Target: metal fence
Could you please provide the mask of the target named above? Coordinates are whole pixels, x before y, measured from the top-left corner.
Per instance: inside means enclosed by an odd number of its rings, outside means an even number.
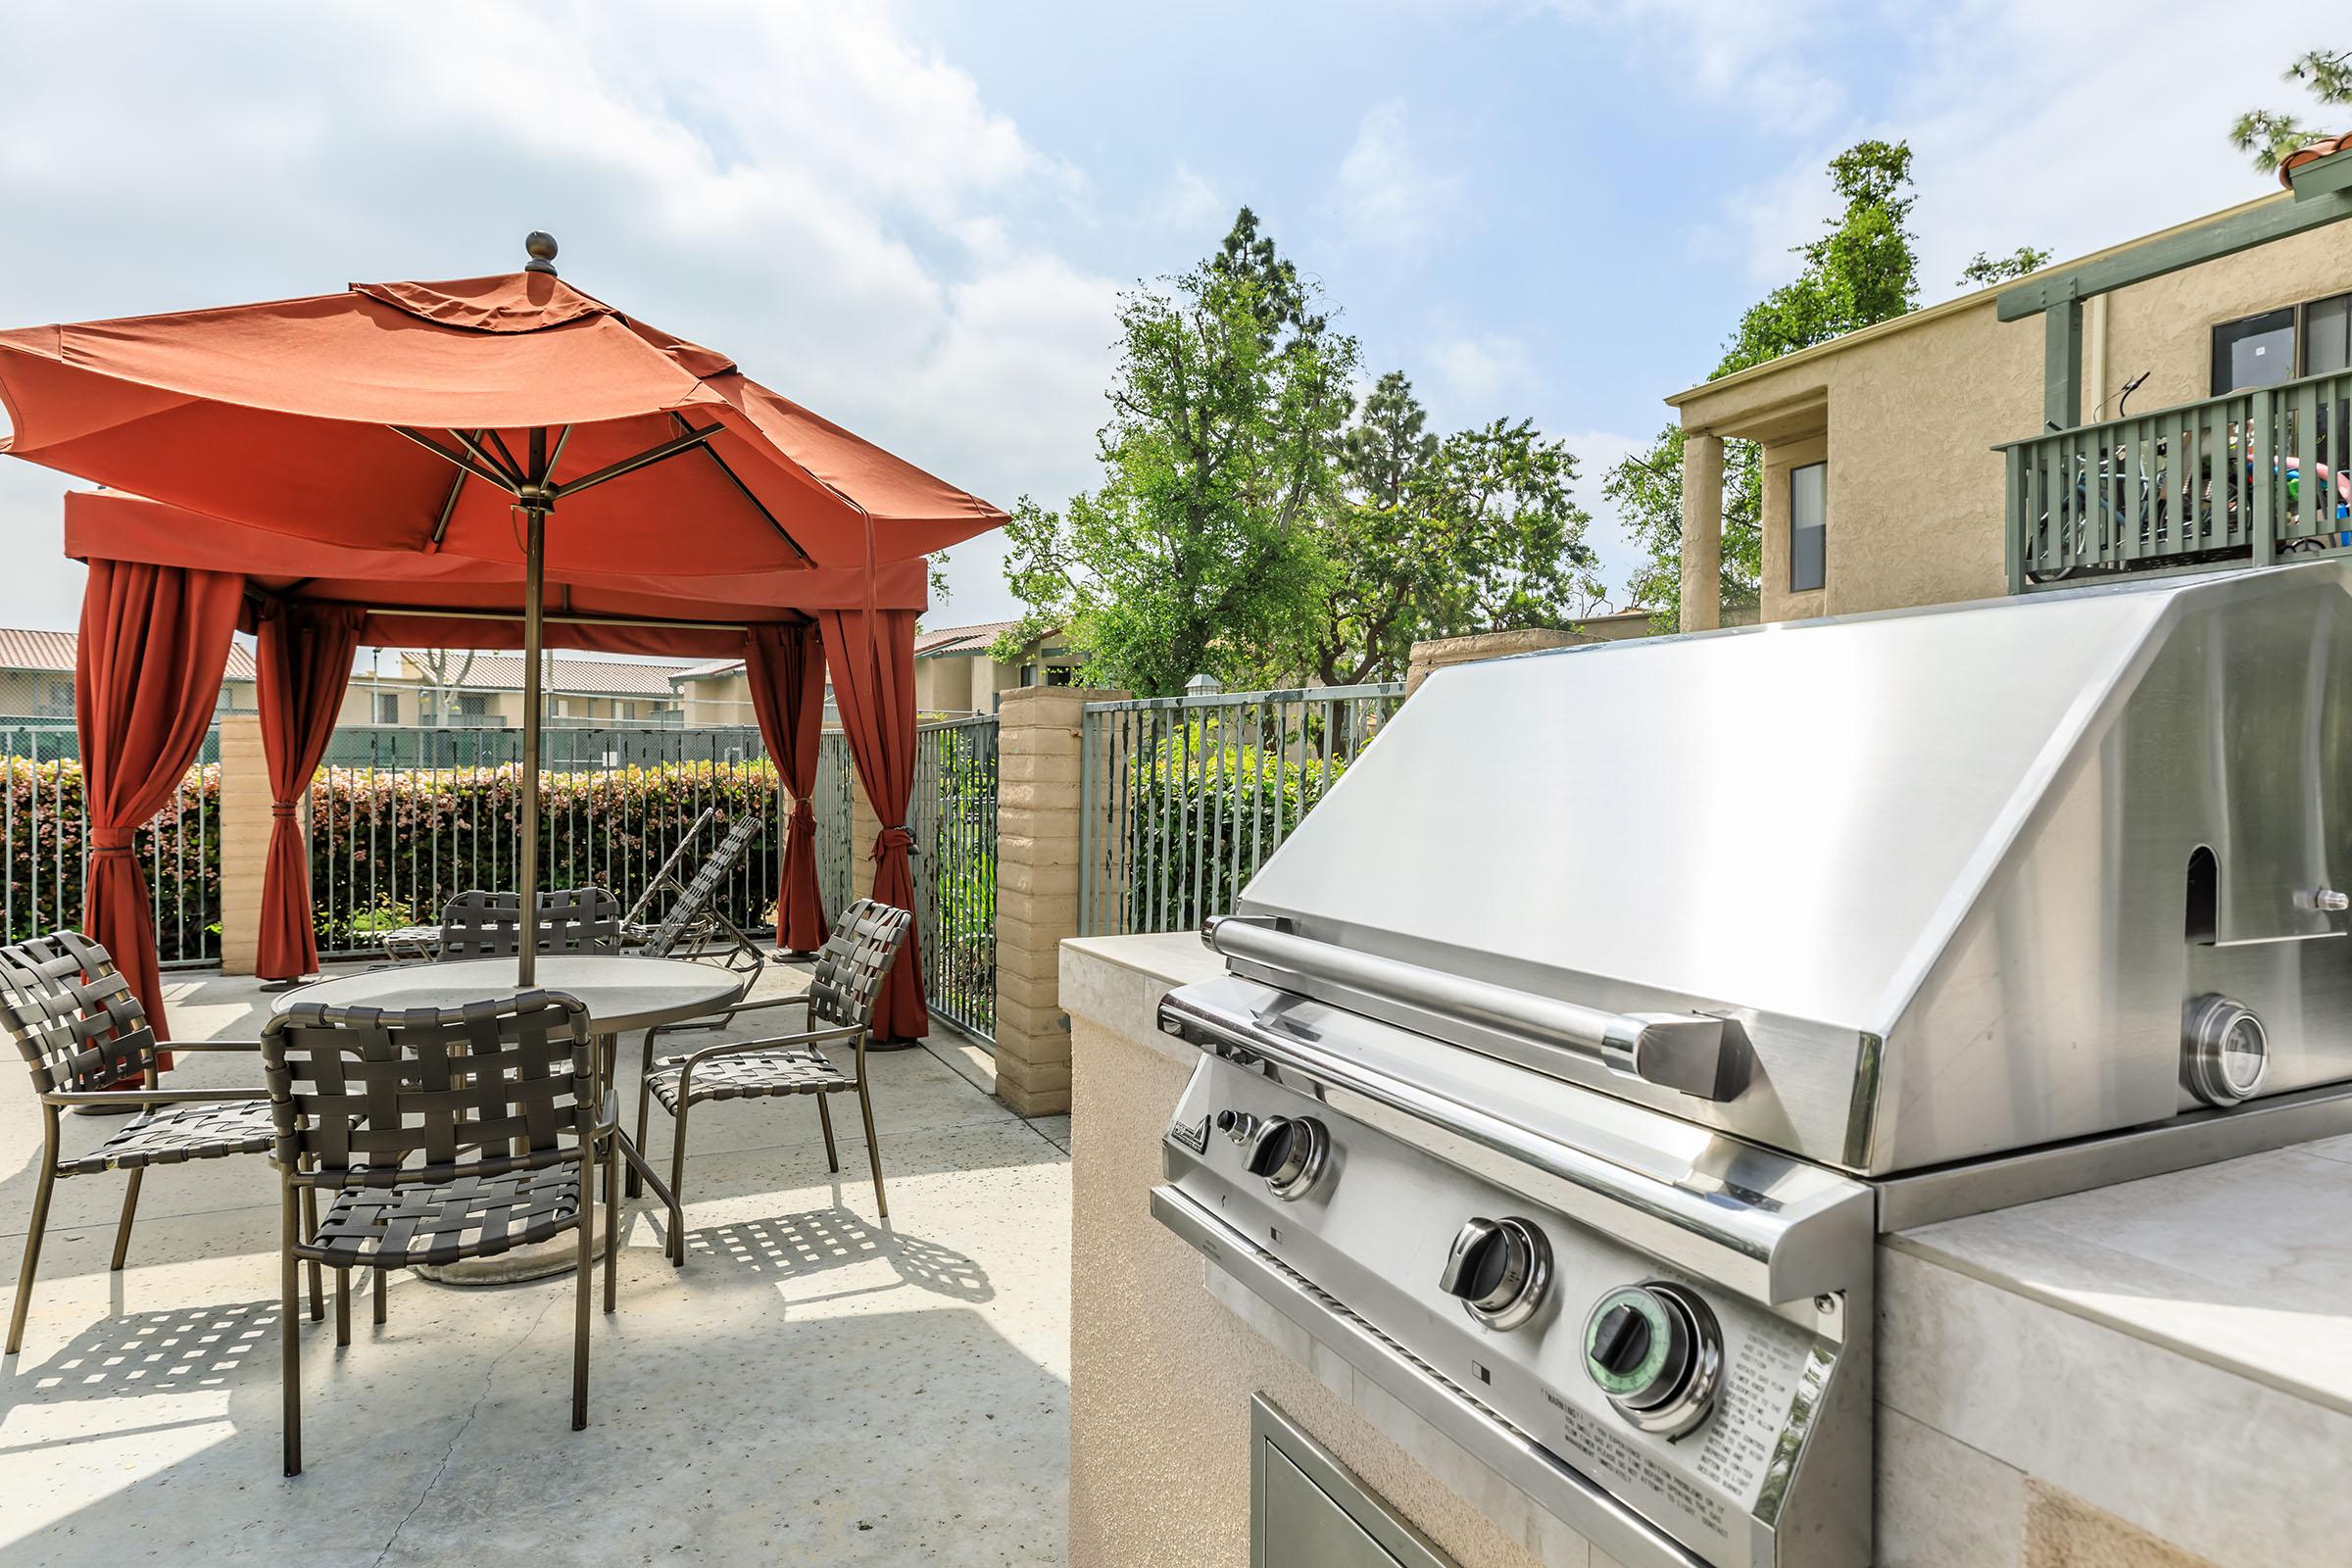
[[[993,1041],[996,990],[996,869],[999,728],[994,716],[920,724],[907,827],[914,841],[913,876],[920,957],[929,1004],[933,1012],[977,1038]]]
[[[1401,684],[1382,684],[1089,704],[1082,716],[1079,932],[1101,935],[1195,929],[1207,917],[1229,911],[1240,890],[1370,742],[1402,700]]]
[[[339,729],[310,794],[313,900],[322,955],[358,955],[375,952],[383,930],[435,921],[448,900],[466,889],[513,887],[518,870],[521,733],[517,730],[368,727]],[[748,809],[764,822],[718,891],[719,906],[746,929],[771,929],[785,808],[781,789],[756,729],[683,730],[641,727],[546,731],[552,755],[542,772],[542,878],[547,887],[604,885],[629,907],[705,808],[715,806],[729,822]],[[703,851],[715,847],[719,834],[705,832]]]
[[[0,803],[0,826],[6,847],[5,885],[0,888],[0,915],[10,942],[81,923],[88,858],[88,825],[76,733],[71,722],[0,721],[0,768],[5,768],[6,796]],[[133,836],[133,855],[146,873],[160,961],[167,968],[215,964],[220,955],[219,732],[208,733],[197,762],[183,779],[174,802]]]

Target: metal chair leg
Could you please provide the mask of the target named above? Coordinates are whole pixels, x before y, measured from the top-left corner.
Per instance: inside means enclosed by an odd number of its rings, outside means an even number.
[[[830,1170],[837,1175],[840,1169],[833,1129],[829,1113],[828,1096],[820,1093],[814,1096]]]
[[[683,1228],[683,1170],[686,1149],[688,1104],[681,1099],[673,1114],[673,1145],[670,1177],[671,1194],[669,1239],[672,1266],[682,1268],[686,1259]]]
[[[887,1199],[884,1190],[882,1170],[867,1084],[861,1072],[857,1088],[869,1154],[869,1161],[877,1199],[878,1217],[886,1220],[888,1216]]]
[[[608,1314],[616,1311],[616,1266],[621,1241],[619,1135],[615,1132],[607,1139],[604,1179],[606,1202],[606,1250],[604,1263],[604,1309]]]
[[[128,1243],[145,1167],[135,1167],[129,1171],[115,1248],[110,1265],[110,1271],[119,1272],[124,1267]]]
[[[649,1082],[653,1064],[653,1033],[649,1030],[645,1036],[641,1056],[641,1069],[637,1100],[636,1142],[639,1149],[643,1149],[647,1140],[650,1095]],[[631,1199],[642,1195],[642,1181],[632,1166],[626,1176],[626,1193]]]
[[[30,1222],[24,1246],[5,1353],[13,1356],[20,1352],[33,1280],[56,1179],[60,1133],[59,1112],[55,1105],[44,1104],[44,1143],[41,1168]]]
[[[310,1305],[310,1315],[315,1322],[323,1320],[324,1314],[321,1265],[316,1260],[310,1260],[308,1267]],[[315,1236],[318,1228],[316,1188],[304,1187],[301,1192],[304,1232],[305,1236]]]
[[[575,1261],[575,1333],[571,1423],[572,1430],[583,1430],[587,1423],[587,1377],[593,1269],[591,1209],[584,1206],[579,1215],[577,1228],[578,1238]],[[593,1162],[583,1160],[583,1182],[589,1181]]]
[[[338,1348],[347,1348],[350,1342],[351,1297],[351,1271],[347,1268],[337,1269],[335,1326],[336,1344]]]
[[[383,1326],[387,1320],[387,1280],[388,1270],[378,1268],[372,1270],[372,1319],[375,1326]]]
[[[300,1279],[294,1249],[297,1232],[297,1199],[291,1184],[284,1186],[281,1196],[281,1363],[283,1462],[284,1474],[292,1478],[302,1472],[300,1390],[300,1332],[297,1326],[300,1306]]]

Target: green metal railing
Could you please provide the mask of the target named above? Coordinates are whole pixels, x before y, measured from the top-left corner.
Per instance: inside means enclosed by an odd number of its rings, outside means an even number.
[[[2339,371],[2045,434],[2005,446],[2008,586],[2019,592],[2144,572],[2268,564],[2290,555],[2352,548],[2352,371]]]
[[[927,1000],[931,1012],[981,1040],[993,1041],[996,994],[996,925],[998,765],[998,719],[983,715],[918,725],[916,760],[907,825],[913,838],[916,934]]]
[[[1230,911],[1241,889],[1345,772],[1402,701],[1402,685],[1386,684],[1089,704],[1081,719],[1079,932],[1091,936],[1197,929],[1207,916]]]

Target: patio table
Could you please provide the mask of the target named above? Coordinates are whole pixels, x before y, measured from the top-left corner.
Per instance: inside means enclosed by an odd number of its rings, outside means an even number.
[[[586,1008],[593,1034],[601,1096],[611,1096],[619,1034],[713,1013],[741,998],[751,978],[695,961],[613,956],[542,955],[536,960],[536,989],[570,994]],[[300,1004],[391,1008],[454,1008],[473,1000],[514,995],[519,988],[517,958],[507,956],[399,966],[326,978],[277,996],[271,1011],[281,1014]],[[571,1269],[577,1245],[566,1237],[490,1257],[412,1270],[421,1277],[452,1285],[489,1285],[538,1278]],[[613,1124],[621,1155],[666,1204],[670,1196],[667,1184],[644,1158],[615,1112]],[[599,1233],[593,1244],[599,1254],[610,1240]]]

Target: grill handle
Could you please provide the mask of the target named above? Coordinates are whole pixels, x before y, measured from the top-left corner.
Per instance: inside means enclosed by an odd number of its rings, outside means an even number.
[[[1620,1013],[1578,1004],[1302,937],[1262,916],[1224,916],[1210,919],[1203,928],[1203,942],[1224,956],[1321,981],[1395,1004],[1538,1042],[1594,1061],[1619,1074],[1705,1100],[1729,1101],[1739,1092],[1724,1019],[1693,1013]]]

